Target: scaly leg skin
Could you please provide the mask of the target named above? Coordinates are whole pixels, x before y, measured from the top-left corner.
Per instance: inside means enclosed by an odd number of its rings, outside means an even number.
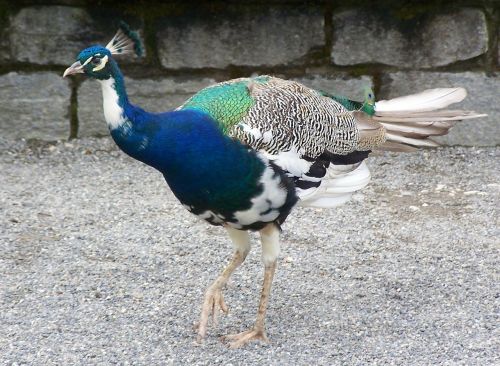
[[[250,249],[249,235],[246,231],[242,231],[226,227],[229,235],[235,248],[235,252],[231,261],[218,278],[206,290],[199,323],[196,327],[198,331],[197,342],[201,343],[206,336],[209,318],[211,313],[214,325],[216,325],[219,310],[221,310],[227,314],[228,310],[222,294],[222,289],[232,274],[244,261]]]
[[[277,259],[279,252],[279,230],[274,224],[270,224],[260,231],[261,236],[263,260],[265,268],[264,277],[260,300],[255,325],[250,330],[237,334],[225,336],[224,339],[229,340],[229,344],[230,348],[238,348],[253,340],[261,340],[267,343],[268,339],[265,332],[265,317],[272,283],[276,267]]]

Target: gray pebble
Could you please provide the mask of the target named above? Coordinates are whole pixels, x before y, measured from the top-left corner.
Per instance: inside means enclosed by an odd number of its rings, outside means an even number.
[[[267,330],[271,344],[252,343],[241,349],[231,350],[218,340],[221,335],[244,330],[253,325],[263,273],[257,241],[246,263],[235,273],[224,294],[230,311],[215,328],[211,327],[205,345],[196,346],[192,326],[197,320],[204,291],[231,256],[231,245],[223,229],[211,227],[186,211],[175,199],[159,173],[120,153],[109,138],[80,140],[55,144],[0,140],[0,364],[75,365],[106,364],[246,364],[250,365],[315,364],[469,364],[486,365],[499,363],[499,244],[500,148],[445,148],[398,155],[389,153],[369,158],[373,181],[347,205],[334,210],[296,208],[283,227],[281,259],[275,279],[267,317]]]

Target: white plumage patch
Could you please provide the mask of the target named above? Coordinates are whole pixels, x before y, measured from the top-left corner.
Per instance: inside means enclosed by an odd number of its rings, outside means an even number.
[[[280,251],[279,235],[279,231],[277,227],[273,225],[270,225],[260,231],[262,246],[262,260],[265,266],[268,266],[275,262],[279,255]]]
[[[249,134],[254,138],[257,140],[262,138],[263,136],[263,135],[259,129],[260,128],[255,127],[253,128],[251,127],[247,124],[243,123],[239,123],[238,126],[238,127],[242,128],[244,132]]]
[[[235,250],[236,251],[246,256],[250,250],[251,247],[250,242],[250,237],[248,231],[239,230],[226,226],[225,228],[230,236],[232,244]]]
[[[214,213],[213,211],[207,210],[197,215],[198,217],[202,219],[207,220],[216,224],[219,224],[224,223],[225,219],[225,217],[219,214]]]
[[[281,184],[280,176],[276,174],[274,170],[269,164],[268,159],[261,155],[259,156],[264,163],[265,163],[266,167],[259,181],[263,188],[263,190],[261,194],[251,200],[252,205],[248,210],[234,212],[234,216],[237,221],[235,224],[229,223],[228,224],[236,228],[252,224],[260,221],[267,222],[271,222],[278,218],[280,214],[279,208],[285,203],[287,195],[287,191]]]
[[[349,200],[354,192],[362,189],[369,183],[371,175],[365,161],[359,164],[349,165],[330,165],[325,176],[322,181],[320,186],[316,188],[312,188],[305,190],[297,189],[297,194],[300,199],[299,204],[302,206],[324,208],[332,208],[343,204]]]
[[[273,135],[272,130],[271,130],[264,132],[262,135],[262,142],[266,144],[270,143],[272,141]]]
[[[288,151],[281,152],[275,155],[265,154],[268,159],[271,160],[282,169],[288,172],[292,175],[296,177],[300,177],[308,172],[312,164],[313,163],[308,161],[301,158],[302,153],[298,151],[294,146]]]
[[[102,86],[103,100],[103,106],[105,119],[108,125],[111,130],[115,129],[121,126],[126,120],[123,109],[118,103],[119,97],[114,86],[116,81],[112,78],[110,78],[106,80],[99,80]]]

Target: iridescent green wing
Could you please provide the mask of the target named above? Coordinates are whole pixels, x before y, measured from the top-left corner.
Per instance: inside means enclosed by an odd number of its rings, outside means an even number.
[[[188,100],[179,109],[196,109],[201,110],[210,115],[213,119],[219,123],[224,133],[226,133],[235,125],[241,121],[248,112],[250,108],[254,105],[254,101],[250,94],[249,85],[254,82],[261,83],[266,83],[269,78],[263,75],[262,77],[237,79],[222,83],[203,89]]]
[[[359,110],[363,111],[369,115],[373,115],[375,111],[374,109],[375,99],[374,94],[371,88],[367,87],[364,90],[364,101],[362,102],[354,101],[342,96],[337,96],[323,91],[319,91],[320,94],[324,96],[332,99],[344,106],[344,107],[350,111]]]

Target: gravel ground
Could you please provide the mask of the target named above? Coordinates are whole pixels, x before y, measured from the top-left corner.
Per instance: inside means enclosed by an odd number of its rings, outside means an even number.
[[[500,364],[499,297],[499,242],[500,148],[446,148],[403,155],[388,154],[370,158],[373,182],[348,204],[336,210],[297,208],[284,225],[282,252],[269,307],[267,326],[271,344],[252,343],[242,349],[230,350],[219,339],[220,335],[242,331],[253,324],[262,277],[259,245],[255,245],[245,265],[235,275],[224,293],[231,312],[210,332],[204,346],[195,346],[192,325],[197,319],[203,292],[229,258],[231,251],[225,232],[195,219],[177,203],[159,173],[121,154],[108,139],[86,139],[68,143],[50,144],[0,141],[0,364],[69,365],[114,364],[304,364],[412,364],[487,365]]]

